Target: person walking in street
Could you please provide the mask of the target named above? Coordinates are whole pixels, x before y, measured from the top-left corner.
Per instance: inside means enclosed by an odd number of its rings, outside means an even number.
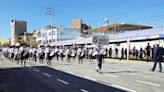
[[[164,52],[164,48],[160,47],[158,46],[160,45],[156,45],[153,49],[153,58],[154,64],[152,69],[149,70],[154,71],[155,71],[155,69],[158,61],[159,65],[159,72],[162,72],[162,64],[161,63],[163,59]]]
[[[47,61],[47,65],[51,65],[51,61],[50,52],[50,46],[48,45],[45,50],[46,59]]]
[[[102,70],[101,72],[102,67],[103,53],[106,51],[99,45],[96,50],[98,54],[95,56],[98,58],[96,58],[98,62],[97,69],[96,69],[98,73],[102,74]]]

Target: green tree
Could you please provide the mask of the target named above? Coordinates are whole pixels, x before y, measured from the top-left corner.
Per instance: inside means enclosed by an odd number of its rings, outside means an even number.
[[[27,46],[28,45],[31,47],[37,47],[37,43],[34,39],[30,38],[29,40],[25,42]]]

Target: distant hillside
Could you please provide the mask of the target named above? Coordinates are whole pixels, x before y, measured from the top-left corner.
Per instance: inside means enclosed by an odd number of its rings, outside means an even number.
[[[10,42],[6,39],[0,39],[0,44],[4,44]]]

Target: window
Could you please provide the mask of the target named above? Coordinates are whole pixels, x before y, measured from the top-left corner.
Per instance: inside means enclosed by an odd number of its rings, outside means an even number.
[[[49,32],[48,35],[51,36],[51,32]]]

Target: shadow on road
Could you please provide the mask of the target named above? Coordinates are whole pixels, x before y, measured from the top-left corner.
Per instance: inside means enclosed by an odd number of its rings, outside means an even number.
[[[109,86],[101,84],[97,82],[92,81],[66,73],[62,71],[56,70],[52,68],[43,66],[34,66],[30,68],[26,67],[12,68],[1,69],[0,72],[0,92],[82,92],[81,89],[84,89],[88,91],[89,92],[126,92],[126,91]],[[61,83],[61,81],[56,81],[59,80],[59,79],[64,81],[68,83],[66,84]],[[48,74],[50,76],[45,76],[44,73]],[[36,70],[37,68],[38,72],[33,70]]]

